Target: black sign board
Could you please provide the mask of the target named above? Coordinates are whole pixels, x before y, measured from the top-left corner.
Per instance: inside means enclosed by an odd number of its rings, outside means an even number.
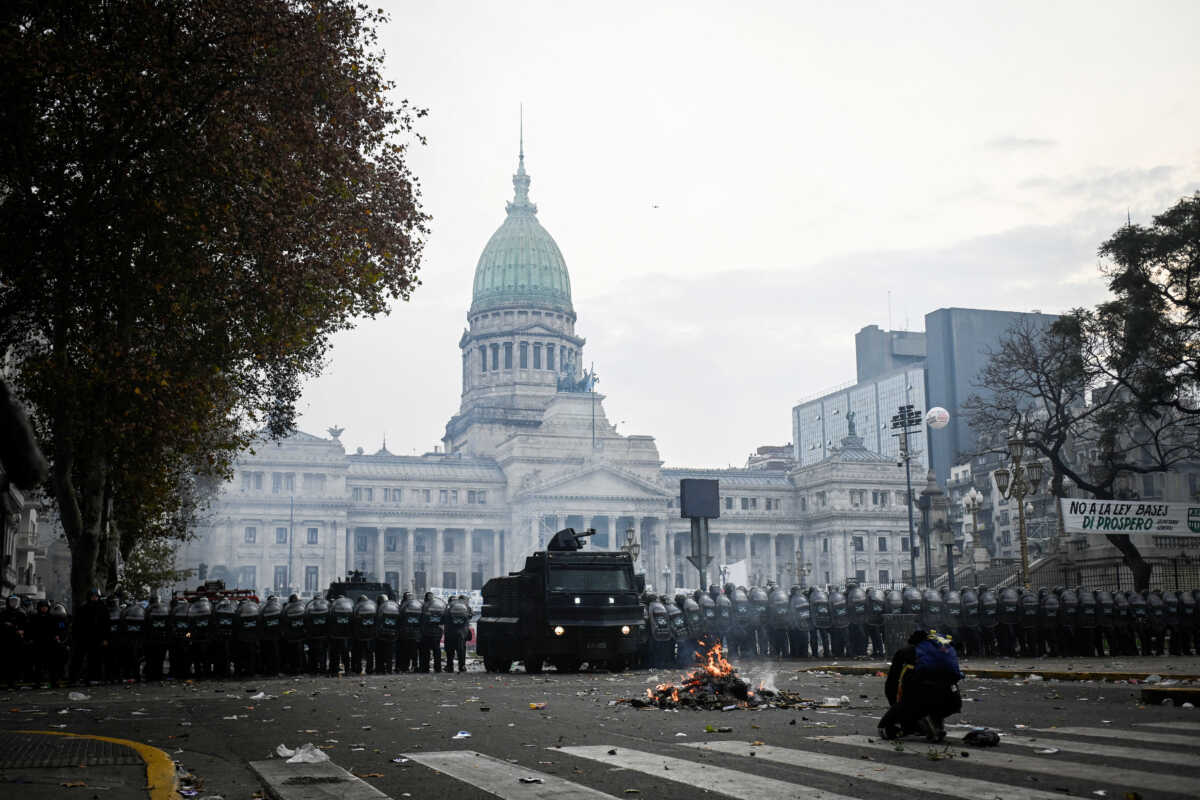
[[[719,518],[719,482],[714,479],[680,479],[680,498],[681,518],[699,518],[714,519]]]

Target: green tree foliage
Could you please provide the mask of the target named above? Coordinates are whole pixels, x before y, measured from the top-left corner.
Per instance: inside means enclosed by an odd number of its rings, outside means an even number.
[[[364,315],[384,313],[394,298],[407,299],[415,286],[427,219],[420,209],[418,188],[404,161],[420,111],[392,98],[375,45],[382,14],[344,0],[15,0],[0,6],[0,244],[0,342],[52,465],[50,484],[73,553],[72,585],[76,599],[97,583],[97,566],[111,521],[117,523],[129,554],[141,534],[160,538],[183,518],[185,474],[209,481],[226,475],[233,454],[263,428],[277,436],[292,427],[301,380],[319,371],[331,335]]]

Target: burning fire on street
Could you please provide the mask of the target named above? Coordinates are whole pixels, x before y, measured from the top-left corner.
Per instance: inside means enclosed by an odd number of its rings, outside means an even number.
[[[771,690],[762,685],[756,689],[738,675],[735,668],[727,659],[720,642],[708,646],[701,640],[700,645],[708,649],[695,653],[698,665],[690,674],[682,676],[678,685],[665,683],[646,689],[646,699],[634,698],[628,701],[635,708],[655,707],[664,709],[727,710],[738,708],[807,708],[817,706],[817,701],[806,699],[789,692]]]

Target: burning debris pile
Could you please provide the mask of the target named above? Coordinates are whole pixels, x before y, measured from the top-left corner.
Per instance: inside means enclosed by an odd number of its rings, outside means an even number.
[[[680,685],[665,683],[646,690],[646,699],[634,698],[627,701],[635,708],[655,707],[665,709],[689,708],[695,710],[732,710],[738,708],[812,708],[820,705],[819,701],[803,698],[793,693],[768,689],[763,686],[753,689],[749,683],[738,676],[732,664],[726,659],[721,644],[716,643],[703,653],[697,653],[698,666],[690,675],[682,676]]]

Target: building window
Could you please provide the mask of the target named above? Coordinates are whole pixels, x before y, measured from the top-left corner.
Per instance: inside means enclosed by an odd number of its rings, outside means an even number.
[[[401,504],[403,497],[403,488],[392,488],[392,500],[394,504]]]
[[[442,576],[442,588],[447,589],[457,589],[457,574],[452,571],[445,571]]]
[[[803,513],[807,511],[807,497],[800,497],[800,509]]]
[[[885,569],[881,569],[879,572],[879,584],[885,584],[890,583],[890,577],[889,570]]]
[[[287,527],[277,527],[275,531],[276,537],[276,544],[287,544],[289,540],[289,532]]]
[[[459,490],[450,490],[450,505],[457,505],[459,501]]]
[[[363,553],[367,552],[368,546],[368,538],[366,533],[357,533],[355,539],[355,548],[356,552]]]
[[[888,552],[888,541],[887,537],[880,536],[882,537],[878,537],[878,552]]]
[[[388,552],[396,552],[397,549],[398,535],[394,534],[387,534],[385,537],[385,550]]]
[[[395,594],[399,592],[399,572],[394,571],[385,572],[385,581]]]
[[[326,475],[319,473],[305,473],[303,476],[303,489],[304,493],[324,495],[326,486]]]
[[[362,489],[358,487],[354,487],[352,490],[352,502],[362,502]]]
[[[414,537],[414,553],[426,553],[426,542],[424,536]]]
[[[864,552],[865,548],[864,543],[864,537],[856,535],[852,537],[852,544],[854,552]]]
[[[740,500],[740,505],[742,510],[748,510],[750,506],[749,505],[749,498],[743,496]]]
[[[546,370],[555,370],[555,358],[554,360],[555,351],[553,345],[546,345]]]
[[[487,490],[479,490],[477,493],[477,500],[478,504],[487,504]]]
[[[257,590],[256,566],[244,566],[240,570],[239,588],[243,588]]]
[[[533,348],[533,369],[541,369],[542,353],[542,343],[534,343]]]
[[[499,368],[499,346],[496,344],[491,344],[491,369],[496,372]]]
[[[251,526],[244,528],[244,542],[248,544],[252,544],[256,543],[256,527]]]
[[[482,571],[475,571],[471,573],[471,590],[480,590],[483,588],[484,580]]]
[[[305,566],[305,575],[304,590],[307,592],[316,592],[319,588],[319,566]]]
[[[414,571],[413,579],[414,589],[414,593],[419,593],[427,590],[427,582],[426,573],[422,570]]]
[[[866,582],[866,574],[865,570],[856,570],[855,577],[856,582],[860,585]]]
[[[455,553],[454,544],[454,539],[450,536],[443,536],[443,553]]]
[[[529,363],[529,346],[527,342],[519,342],[519,365],[521,369],[528,369]]]
[[[311,545],[315,545],[319,543],[319,529],[315,527],[309,527],[307,530],[307,544]]]
[[[487,352],[486,347],[480,346],[478,350],[480,358],[480,373],[487,373]]]
[[[825,579],[825,583],[828,584],[831,582],[830,579],[830,573],[827,571],[824,572]]]
[[[431,490],[427,489],[423,490],[423,497],[425,504],[431,504]]]
[[[272,489],[273,493],[286,493],[293,492],[295,488],[295,473],[272,473]]]
[[[822,541],[822,553],[829,553],[829,539],[825,537]]]
[[[467,504],[475,504],[476,502],[477,495],[475,490],[467,490]]]
[[[274,581],[273,585],[276,590],[282,590],[288,588],[288,583],[287,566],[276,566],[274,569]]]
[[[901,539],[901,552],[910,552],[910,541],[908,536],[902,536]]]
[[[439,505],[448,505],[449,492],[445,489],[441,489],[439,492]]]
[[[470,536],[471,544],[471,552],[474,554],[483,554],[483,542],[481,536]]]
[[[503,344],[504,354],[504,369],[511,370],[513,366],[513,346],[511,342],[507,342]]]

